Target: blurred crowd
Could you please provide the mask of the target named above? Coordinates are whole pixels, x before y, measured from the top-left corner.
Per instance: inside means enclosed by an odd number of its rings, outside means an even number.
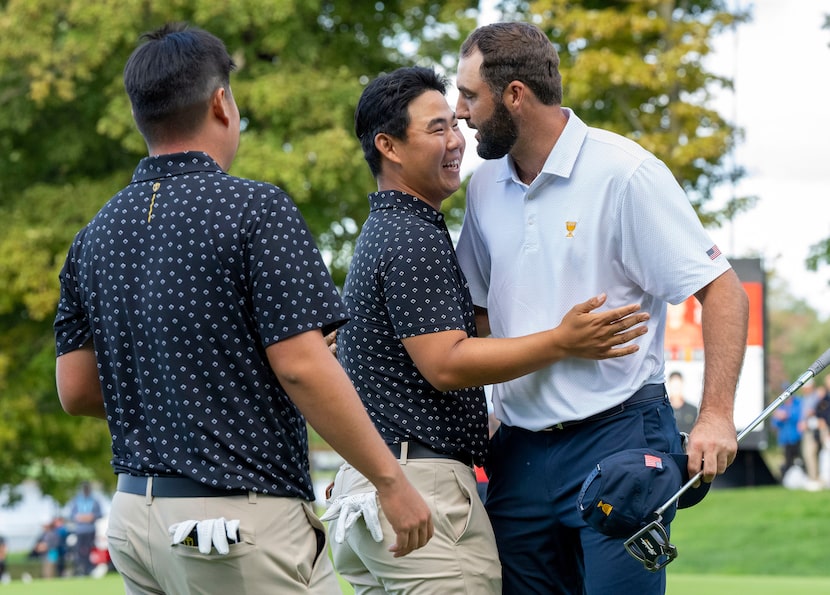
[[[812,380],[808,381],[801,390],[789,398],[773,413],[772,422],[783,457],[781,468],[782,485],[789,488],[815,490],[830,489],[830,375],[826,375],[821,383],[817,383]]]
[[[63,512],[58,514],[45,524],[42,531],[35,541],[28,555],[29,559],[37,559],[41,561],[41,577],[46,579],[74,576],[104,575],[111,569],[105,536],[105,520],[100,501],[93,492],[90,483],[84,482]]]

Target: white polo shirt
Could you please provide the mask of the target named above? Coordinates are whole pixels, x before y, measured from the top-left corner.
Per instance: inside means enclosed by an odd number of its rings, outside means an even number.
[[[539,175],[528,187],[519,180],[510,157],[483,163],[474,173],[467,190],[467,211],[456,251],[476,305],[487,308],[493,337],[514,337],[555,327],[573,306],[605,291],[609,296],[603,310],[638,302],[651,316],[648,333],[637,340],[641,348],[635,355],[600,361],[568,358],[538,372],[493,387],[493,400],[497,418],[509,425],[536,430],[561,422],[582,419],[623,402],[644,384],[664,382],[664,339],[666,302],[679,303],[731,268],[703,228],[689,200],[667,167],[652,154],[622,136],[587,126],[568,109],[569,121]]]

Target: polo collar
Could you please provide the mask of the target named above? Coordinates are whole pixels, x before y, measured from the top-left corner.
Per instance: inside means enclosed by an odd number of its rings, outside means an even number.
[[[588,134],[588,127],[571,109],[562,107],[568,116],[567,122],[558,140],[549,154],[539,175],[553,175],[564,178],[569,178],[572,172],[581,149]],[[501,182],[511,180],[520,183],[512,157],[508,155],[500,160],[501,164],[501,170],[498,174],[497,181]]]
[[[206,153],[199,151],[187,151],[189,152],[175,153],[145,157],[140,161],[133,174],[132,181],[134,183],[160,178],[200,172],[225,173],[219,165]]]
[[[444,221],[444,216],[441,212],[436,210],[430,205],[424,201],[412,195],[402,191],[394,190],[384,190],[369,194],[370,211],[376,211],[399,208],[409,212],[425,220],[435,224]]]

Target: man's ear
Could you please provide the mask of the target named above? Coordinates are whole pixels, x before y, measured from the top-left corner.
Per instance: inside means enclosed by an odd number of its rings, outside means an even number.
[[[383,158],[395,163],[402,163],[397,149],[399,140],[385,133],[378,133],[374,140],[376,149],[377,149]]]
[[[212,115],[220,120],[225,126],[229,125],[230,121],[228,101],[225,88],[220,86],[213,94],[211,97],[211,111]]]
[[[527,99],[528,90],[525,84],[518,80],[514,80],[507,85],[502,95],[502,101],[506,108],[511,112],[518,110]]]

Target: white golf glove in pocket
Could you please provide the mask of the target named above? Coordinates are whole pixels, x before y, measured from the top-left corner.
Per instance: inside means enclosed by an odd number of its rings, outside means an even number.
[[[333,536],[334,542],[343,543],[346,531],[362,516],[367,527],[373,539],[377,542],[383,541],[383,535],[379,519],[376,491],[336,497],[331,503],[321,519],[323,521],[330,521],[337,519],[334,529]]]
[[[193,520],[187,520],[171,525],[168,530],[172,540],[173,545],[181,544],[194,545],[189,539],[193,540],[193,533],[195,528],[195,543],[202,554],[209,554],[214,547],[221,556],[229,553],[229,543],[238,543],[239,520],[226,520],[222,517],[216,519],[207,519],[199,521]]]

